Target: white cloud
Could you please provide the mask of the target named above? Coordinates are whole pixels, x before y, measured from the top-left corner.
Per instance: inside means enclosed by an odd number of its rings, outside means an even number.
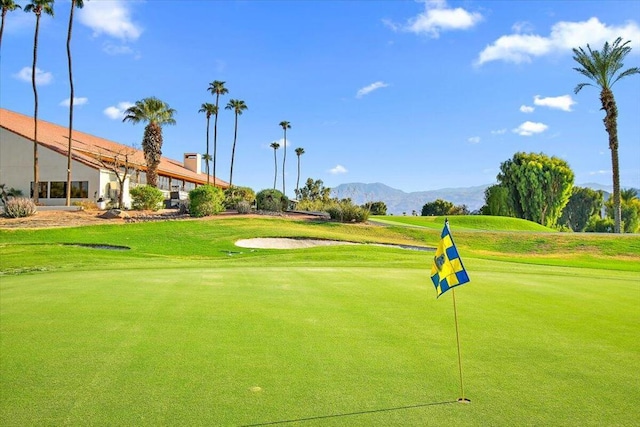
[[[475,65],[481,65],[487,62],[499,60],[516,63],[532,62],[532,58],[558,52],[571,52],[572,48],[583,47],[589,44],[595,49],[600,49],[605,41],[613,42],[617,37],[621,37],[625,40],[632,40],[631,46],[636,47],[632,52],[637,51],[637,44],[640,39],[640,28],[635,22],[631,21],[619,26],[608,26],[594,17],[586,21],[576,22],[561,21],[552,26],[550,34],[546,36],[519,33],[502,36],[481,51]],[[522,28],[518,27],[514,30],[518,31]]]
[[[493,135],[501,135],[506,133],[507,131],[507,129],[503,129],[505,128],[497,130],[492,130],[491,133]]]
[[[378,89],[383,88],[388,86],[389,85],[381,81],[377,81],[367,86],[362,88],[357,91],[356,98],[361,98],[366,95]]]
[[[133,55],[135,54],[134,50],[130,47],[126,45],[117,45],[110,42],[104,42],[102,50],[106,53],[110,55]]]
[[[570,95],[566,95],[555,97],[549,97],[541,98],[537,94],[534,98],[534,104],[538,106],[543,106],[554,109],[558,109],[569,112],[572,111],[571,108],[576,102],[572,99]]]
[[[607,170],[600,170],[596,171],[593,171],[589,172],[589,175],[607,175],[611,174],[611,171]]]
[[[526,121],[519,126],[515,129],[513,129],[513,132],[518,134],[522,136],[531,136],[534,134],[542,133],[548,129],[548,126],[542,123],[536,122]]]
[[[535,109],[535,108],[530,106],[524,105],[522,105],[519,109],[521,112],[526,113],[532,113]]]
[[[53,81],[53,75],[49,72],[45,72],[37,67],[36,68],[36,77],[35,75],[36,84],[41,85],[47,85]],[[30,83],[32,80],[32,67],[23,67],[19,72],[14,74],[13,76],[18,79]]]
[[[329,170],[329,173],[336,175],[339,174],[344,174],[348,172],[346,168],[341,165],[338,164],[333,168]]]
[[[456,30],[465,30],[473,27],[483,19],[482,14],[475,12],[469,12],[462,8],[449,8],[444,0],[427,0],[425,3],[425,11],[410,19],[403,25],[393,23],[389,21],[382,21],[388,26],[396,31],[400,30],[410,32],[417,34],[425,34],[433,38],[438,38],[441,31]]]
[[[476,144],[480,142],[481,140],[482,139],[478,136],[474,136],[469,138],[468,137],[468,142],[472,144]]]
[[[79,106],[84,105],[88,103],[88,98],[84,97],[74,97],[74,106]],[[62,101],[61,101],[59,105],[62,106],[66,107],[70,107],[70,98],[67,98]]]
[[[117,106],[111,106],[106,108],[103,113],[111,119],[116,120],[122,120],[124,117],[124,112],[129,108],[135,105],[135,104],[125,101],[117,104]]]
[[[122,0],[113,0],[109,1],[89,1],[84,3],[84,7],[78,11],[78,18],[81,23],[91,28],[96,36],[103,34],[125,41],[134,41],[138,39],[143,31],[140,25],[132,21],[130,6],[131,2],[127,2]]]

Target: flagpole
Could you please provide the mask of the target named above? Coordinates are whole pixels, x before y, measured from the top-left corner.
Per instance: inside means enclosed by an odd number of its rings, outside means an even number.
[[[459,334],[459,330],[457,314],[455,295],[455,288],[451,288],[454,312],[455,326],[456,332],[457,350],[459,371],[461,392],[461,396],[458,400],[458,402],[463,403],[470,403],[470,400],[465,398],[463,380],[463,375],[461,357],[460,343]]]

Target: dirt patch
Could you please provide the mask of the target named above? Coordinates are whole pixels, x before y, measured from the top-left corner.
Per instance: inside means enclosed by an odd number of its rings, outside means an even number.
[[[178,214],[175,209],[154,211],[126,211],[128,218],[101,218],[105,211],[91,210],[74,211],[54,210],[38,211],[35,215],[24,218],[7,218],[0,215],[0,229],[30,229],[86,226],[90,225],[123,224],[134,222],[139,222],[165,220],[212,220],[226,218],[231,216],[254,217],[264,217],[264,214],[239,214],[233,211],[224,212],[218,215],[198,219]],[[293,219],[306,220],[318,220],[317,216],[300,214],[286,214],[278,215],[280,216]]]

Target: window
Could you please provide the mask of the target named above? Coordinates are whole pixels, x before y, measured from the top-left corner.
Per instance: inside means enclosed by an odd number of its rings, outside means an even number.
[[[47,196],[48,182],[44,182],[40,181],[38,184],[39,184],[38,198],[47,198]],[[30,196],[33,197],[34,195],[33,189],[34,187],[34,182],[31,182],[30,189]]]
[[[71,198],[88,198],[88,181],[71,181]],[[62,198],[66,198],[66,181],[54,181],[50,183],[49,198],[55,199]]]
[[[170,178],[166,176],[162,176],[158,175],[157,184],[158,189],[165,190],[170,190]]]

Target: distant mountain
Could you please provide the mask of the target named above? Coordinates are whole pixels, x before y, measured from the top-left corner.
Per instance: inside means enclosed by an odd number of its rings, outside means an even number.
[[[419,216],[425,203],[441,199],[451,202],[457,205],[466,205],[470,211],[477,210],[484,205],[484,190],[492,184],[461,188],[447,188],[435,190],[415,192],[408,193],[388,186],[382,183],[345,183],[332,189],[331,196],[339,198],[349,198],[355,203],[360,205],[368,202],[383,201],[386,205],[388,214],[401,215],[405,212],[408,216],[415,210]],[[611,186],[594,183],[584,183],[576,186],[591,188],[595,190],[604,190],[606,201],[612,191]]]
[[[479,209],[484,203],[484,190],[492,184],[462,188],[447,188],[443,189],[408,193],[398,189],[393,188],[381,183],[346,183],[332,189],[332,197],[343,198],[350,198],[355,204],[363,204],[367,202],[383,201],[386,205],[388,214],[401,215],[405,213],[410,216],[413,210],[420,214],[424,205],[437,199],[443,199],[458,205],[464,204],[472,211]]]

